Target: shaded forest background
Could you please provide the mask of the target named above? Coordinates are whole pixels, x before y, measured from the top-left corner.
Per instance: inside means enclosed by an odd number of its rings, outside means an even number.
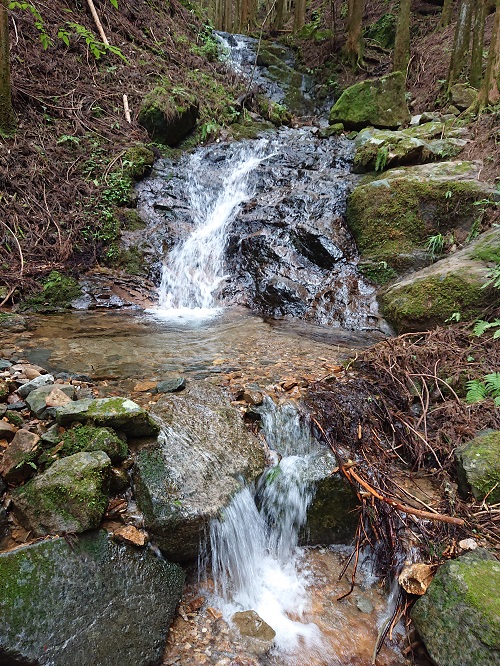
[[[383,75],[393,69],[398,20],[406,1],[376,0],[333,0],[290,3],[282,0],[255,5],[254,0],[218,1],[203,5],[175,0],[101,0],[94,3],[110,47],[104,46],[86,0],[56,0],[51,3],[10,3],[9,22],[12,97],[17,130],[0,138],[0,278],[5,304],[35,287],[38,279],[55,269],[77,274],[99,262],[118,268],[128,266],[119,247],[120,230],[128,224],[122,212],[134,206],[132,184],[148,169],[131,149],[147,144],[158,156],[166,147],[152,145],[145,130],[136,122],[142,98],[159,82],[167,83],[172,91],[190,91],[201,103],[196,131],[181,148],[238,134],[243,126],[251,126],[254,108],[244,109],[237,102],[247,87],[218,57],[212,26],[234,30],[244,28],[253,35],[282,39],[297,51],[301,67],[316,78],[319,94],[338,96],[345,87],[364,78]],[[412,1],[408,27],[407,85],[412,113],[446,108],[448,101],[446,93],[461,2],[446,3]],[[469,116],[474,141],[467,146],[462,157],[486,160],[481,178],[492,180],[498,171],[499,107],[489,105],[482,114]],[[495,2],[484,1],[484,38],[480,68],[486,72],[494,22]],[[465,68],[454,75],[457,80],[469,78],[471,60],[467,58]],[[132,122],[126,120],[123,99],[126,94]],[[353,26],[353,14],[361,9],[359,27]],[[359,42],[350,43],[355,32]]]

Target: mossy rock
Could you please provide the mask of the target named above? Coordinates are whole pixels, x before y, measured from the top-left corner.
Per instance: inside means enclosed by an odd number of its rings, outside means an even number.
[[[199,108],[198,100],[193,95],[187,91],[176,89],[171,89],[168,85],[156,87],[145,97],[140,110],[138,120],[141,125],[146,128],[152,140],[173,147],[178,145],[182,140],[194,127],[198,118]]]
[[[466,497],[470,491],[477,500],[481,501],[488,495],[487,503],[492,504],[500,503],[500,431],[494,431],[477,437],[457,448],[455,452],[459,482],[459,491]]]
[[[352,86],[345,90],[332,108],[329,117],[329,124],[342,122],[347,129],[360,130],[368,126],[393,129],[408,122],[410,118],[405,96],[405,76],[400,72],[395,72],[377,79],[368,79]]]
[[[137,181],[144,177],[150,170],[154,164],[155,156],[152,150],[148,148],[142,143],[137,143],[126,151],[122,159],[122,162],[124,174],[132,179]]]
[[[117,214],[121,229],[127,231],[136,231],[141,230],[146,228],[147,224],[141,217],[137,210],[132,208],[128,208],[124,209],[120,209]]]
[[[498,594],[500,583],[500,563],[484,549],[478,549],[459,558],[445,563],[438,570],[425,595],[418,599],[411,612],[411,616],[434,663],[440,666],[498,666],[500,662],[500,598]]]
[[[108,501],[109,478],[111,462],[108,456],[102,451],[91,453],[81,452],[57,461],[47,470],[16,490],[11,494],[13,511],[18,521],[35,536],[44,536],[48,534],[77,533],[98,527],[106,509]]]
[[[384,48],[393,48],[395,40],[397,19],[395,15],[391,13],[385,13],[377,21],[365,27],[363,32],[366,39],[370,39],[378,43]]]
[[[123,432],[132,437],[142,437],[158,434],[159,427],[145,410],[129,399],[117,397],[116,398],[86,399],[74,401],[56,409],[56,420],[60,425],[67,426],[76,423],[90,424],[96,426],[108,427]]]
[[[366,177],[354,190],[348,198],[346,220],[364,260],[376,262],[385,262],[400,275],[413,266],[407,259],[416,253],[418,268],[420,263],[418,253],[425,250],[427,239],[434,234],[453,232],[457,241],[464,241],[473,228],[479,225],[485,210],[476,203],[495,197],[492,187],[475,179],[476,165],[470,162],[443,162],[439,163],[392,169],[377,177]]]
[[[113,463],[119,462],[125,459],[128,454],[128,449],[126,440],[118,436],[116,432],[109,428],[79,425],[64,432],[61,437],[63,444],[62,448],[58,449],[58,454],[63,457],[84,451],[88,452],[103,451],[107,454]]]
[[[37,294],[25,300],[21,305],[21,309],[40,312],[55,312],[71,308],[71,302],[83,294],[81,288],[75,279],[69,276],[65,276],[57,271],[53,271],[42,281],[42,290]]]
[[[88,533],[79,537],[49,539],[0,554],[0,664],[51,664],[55,666],[92,666],[141,665],[161,663],[170,624],[182,592],[184,574],[181,568],[155,556],[152,551],[116,543],[103,531]]]

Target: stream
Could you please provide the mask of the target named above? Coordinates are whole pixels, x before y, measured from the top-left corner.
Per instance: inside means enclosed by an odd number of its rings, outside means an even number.
[[[134,385],[141,380],[158,380],[181,375],[188,381],[209,381],[233,389],[250,385],[269,395],[287,377],[298,387],[332,375],[344,360],[384,337],[390,330],[378,314],[374,290],[357,271],[357,250],[342,217],[354,178],[351,174],[352,144],[344,139],[319,139],[316,127],[270,131],[255,140],[201,147],[177,160],[159,159],[151,176],[138,186],[138,209],[148,226],[138,233],[158,286],[158,306],[147,310],[91,310],[31,319],[31,328],[14,339],[28,359],[52,371],[86,373],[103,382],[100,393],[134,395]],[[339,603],[335,599],[348,590],[351,569],[338,581],[344,559],[351,553],[350,545],[304,547],[307,511],[317,489],[309,474],[319,460],[333,470],[336,461],[312,435],[307,423],[298,413],[293,391],[276,402],[267,397],[258,412],[271,463],[255,486],[245,486],[209,527],[205,556],[190,574],[181,610],[170,633],[164,664],[211,664],[219,666],[370,664],[378,631],[390,614],[392,603],[372,571],[368,552],[364,555],[354,593]],[[251,610],[273,629],[274,638],[244,635],[235,628],[234,613]],[[381,666],[401,664],[404,660],[397,645],[398,627],[394,639],[383,648],[377,663]],[[310,102],[309,82],[304,80],[305,101]],[[274,99],[282,99],[274,85]]]

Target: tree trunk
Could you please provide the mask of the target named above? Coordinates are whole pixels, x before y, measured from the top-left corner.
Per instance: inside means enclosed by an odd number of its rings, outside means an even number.
[[[470,85],[476,88],[480,88],[482,77],[482,63],[485,25],[486,11],[486,0],[477,0],[473,29],[473,37],[471,61],[471,65],[469,79]]]
[[[362,21],[364,6],[364,0],[349,0],[347,24],[347,40],[344,49],[345,56],[351,65],[355,66],[362,62],[364,47],[364,41],[362,35]]]
[[[458,78],[464,68],[466,55],[468,51],[470,40],[471,25],[472,21],[473,0],[462,0],[459,10],[459,14],[455,31],[454,41],[447,83],[448,91]]]
[[[0,0],[0,132],[7,134],[11,133],[15,128],[16,123],[12,105],[10,78],[10,57],[9,46],[8,17],[7,8],[8,0]]]
[[[272,24],[273,30],[280,30],[283,28],[283,24],[285,4],[285,0],[277,0],[276,7],[275,15]]]
[[[444,0],[442,12],[439,27],[442,28],[447,27],[451,22],[453,11],[454,0]]]
[[[304,26],[305,22],[306,4],[306,0],[295,0],[294,28],[294,31],[298,31]]]
[[[411,0],[401,0],[397,23],[393,63],[393,71],[401,71],[406,75],[410,54],[410,26]]]
[[[496,9],[489,52],[488,61],[485,75],[478,98],[479,110],[490,104],[497,104],[500,100],[500,0],[497,0]]]

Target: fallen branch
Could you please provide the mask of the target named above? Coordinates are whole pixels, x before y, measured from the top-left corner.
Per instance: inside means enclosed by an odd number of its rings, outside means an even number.
[[[87,0],[87,1],[89,7],[95,23],[101,37],[103,43],[107,46],[109,46],[109,42],[105,33],[102,25],[94,5],[93,0]]]

